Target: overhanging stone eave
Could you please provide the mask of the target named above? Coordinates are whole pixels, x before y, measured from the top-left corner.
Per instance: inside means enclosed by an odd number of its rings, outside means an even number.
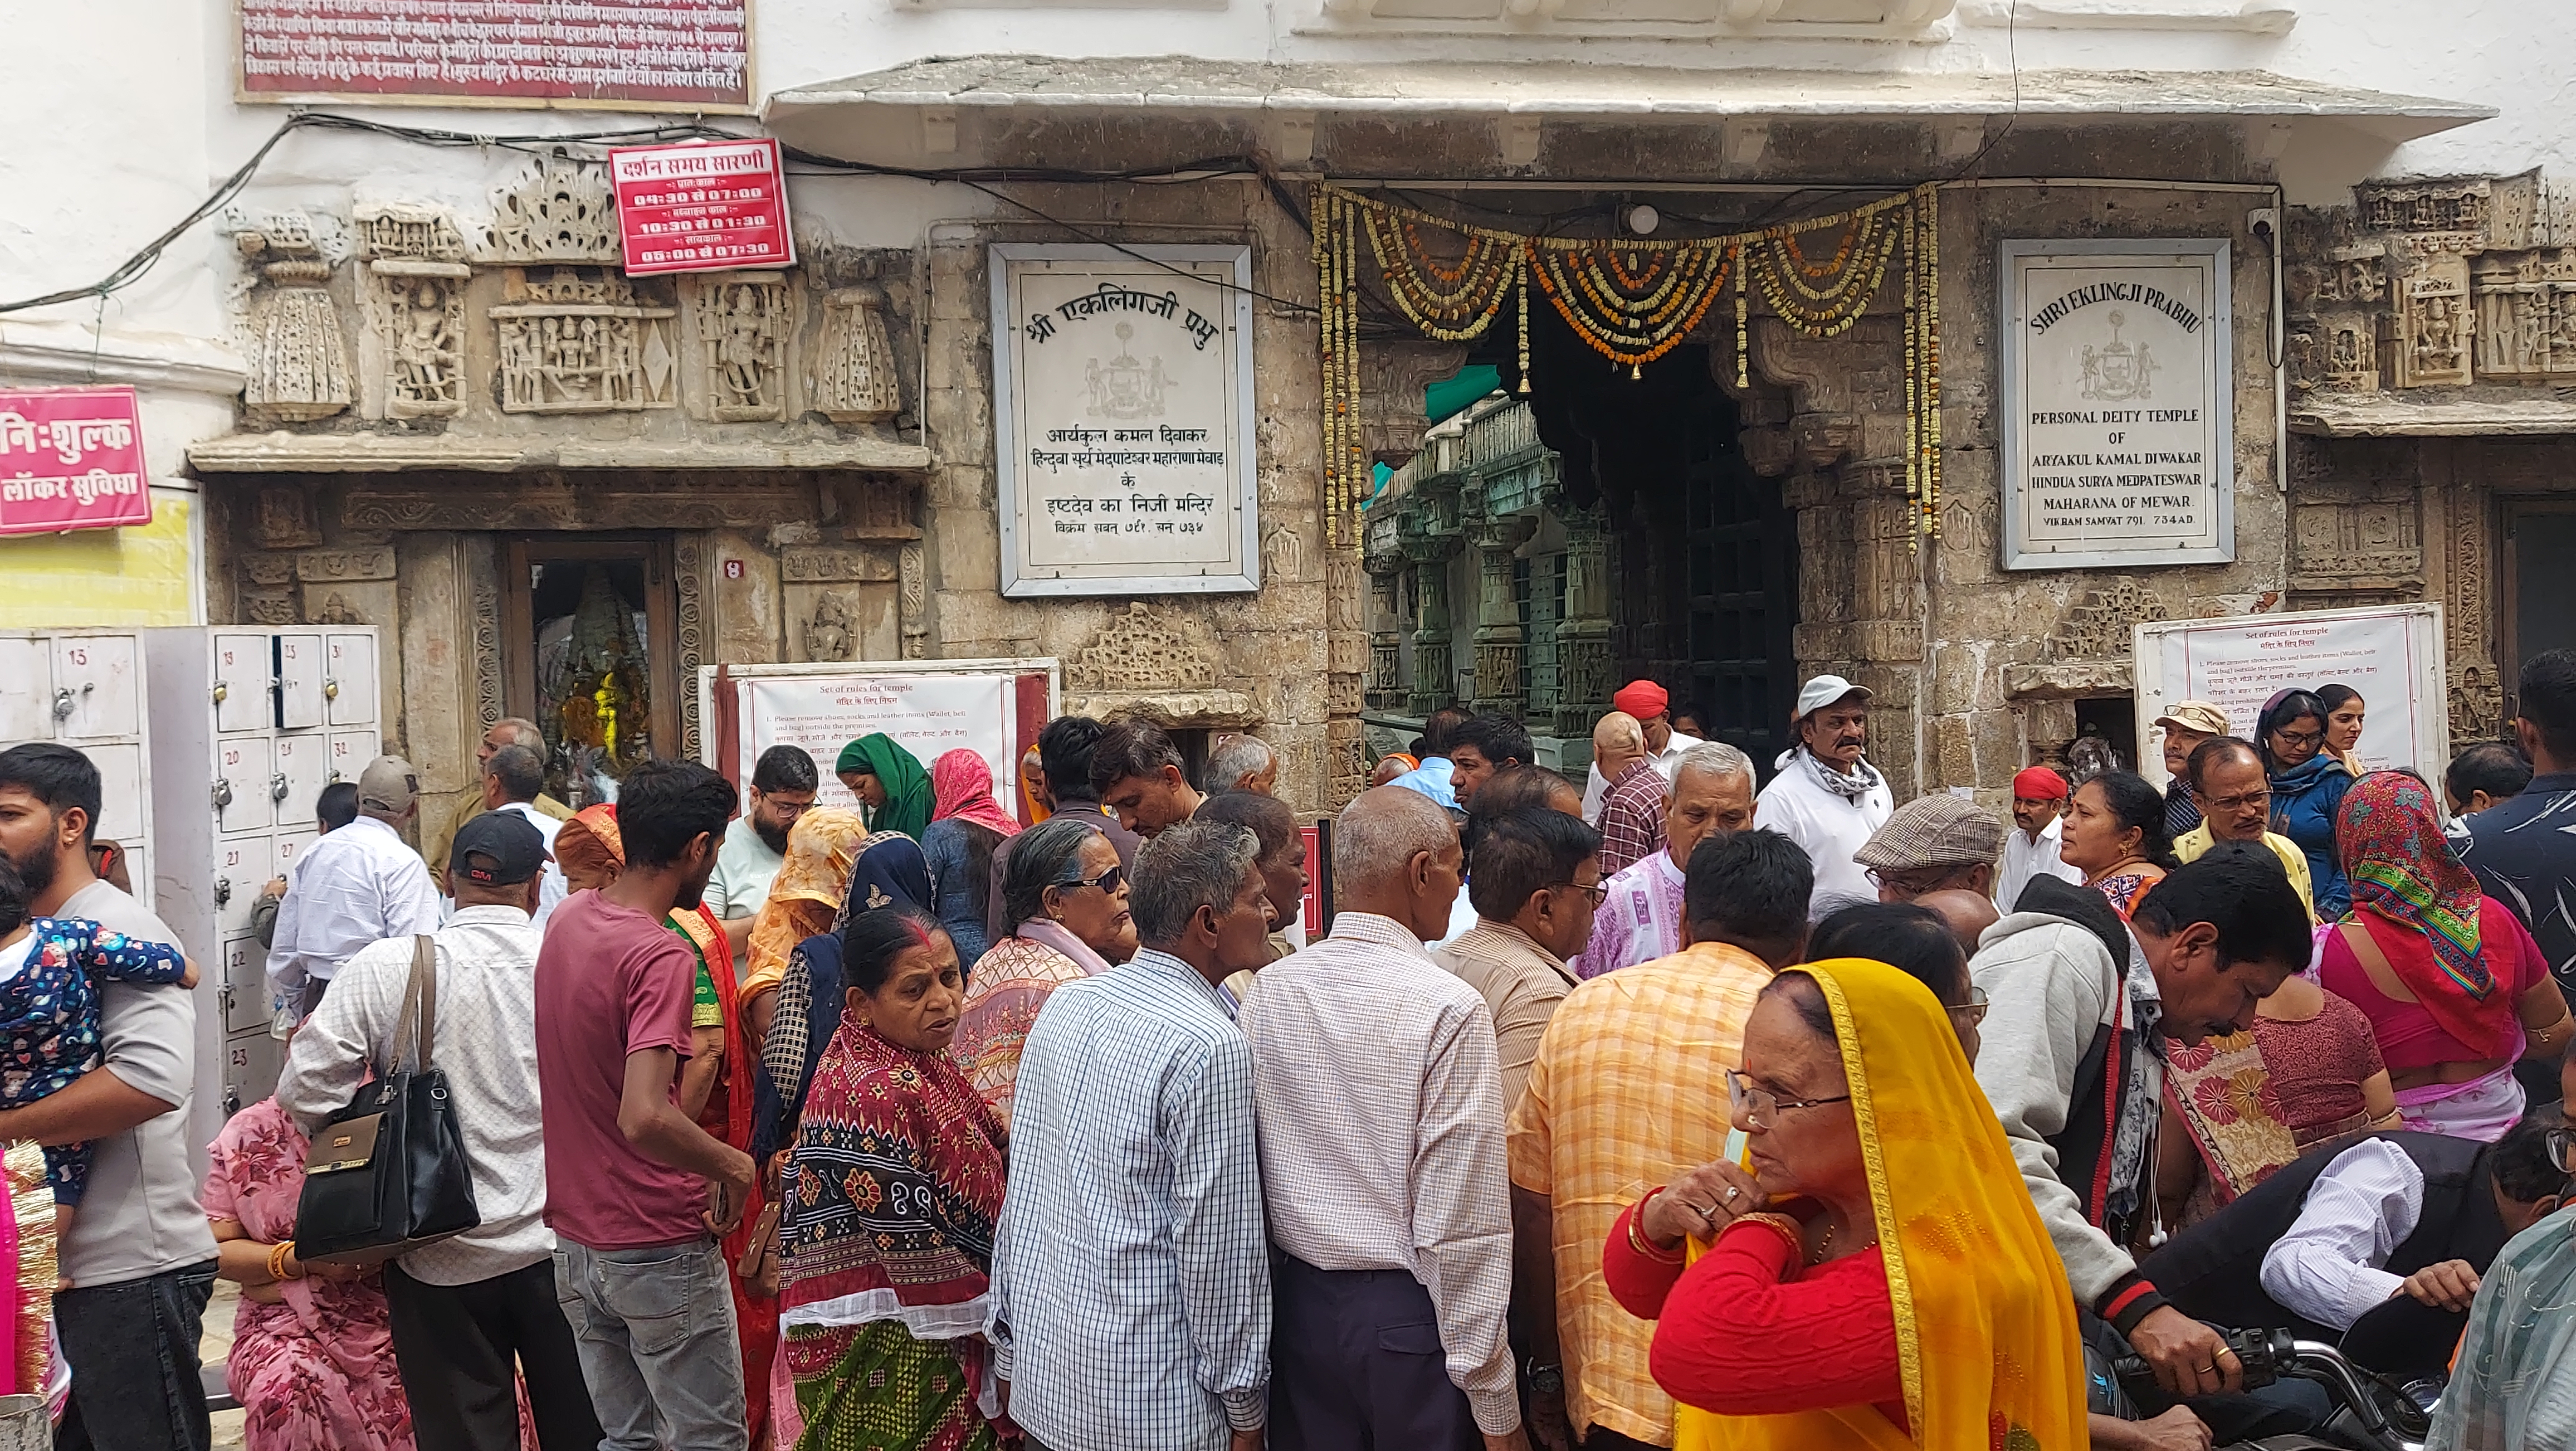
[[[2518,398],[2461,397],[2424,399],[2374,394],[2314,394],[2293,402],[2287,415],[2291,432],[2322,437],[2536,437],[2576,435],[2576,401],[2552,397]]]
[[[722,443],[463,438],[448,435],[316,434],[268,433],[226,435],[192,444],[186,452],[191,471],[199,475],[281,473],[384,473],[423,470],[506,472],[537,470],[851,470],[878,473],[927,475],[937,463],[927,446],[869,438],[777,443]]]

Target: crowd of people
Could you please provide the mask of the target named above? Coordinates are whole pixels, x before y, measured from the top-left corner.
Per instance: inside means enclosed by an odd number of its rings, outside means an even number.
[[[924,762],[883,733],[852,740],[832,764],[856,805],[818,806],[819,764],[791,745],[763,752],[741,790],[704,766],[648,760],[580,812],[548,798],[538,727],[504,719],[478,745],[482,805],[425,861],[414,772],[388,756],[316,803],[324,833],[255,908],[288,1057],[274,1095],[230,1118],[199,1181],[185,1140],[196,974],[167,927],[91,869],[98,771],[65,746],[0,751],[0,996],[20,1072],[0,1082],[0,1136],[45,1144],[55,1240],[62,1284],[43,1286],[61,1353],[8,1356],[0,1390],[69,1386],[58,1445],[206,1446],[195,1340],[214,1279],[241,1287],[229,1375],[252,1451],[711,1448],[1075,1451],[1967,1446],[2205,1448],[2312,1426],[2328,1409],[2303,1385],[2252,1386],[2221,1329],[2272,1326],[2342,1343],[2430,1410],[2438,1446],[2576,1447],[2565,1397],[2576,1240],[2576,1055],[2576,652],[2523,667],[2514,740],[2469,746],[2437,785],[2358,754],[2367,703],[2343,686],[2282,692],[2241,740],[2214,704],[2182,702],[2156,721],[2170,782],[2035,763],[2010,781],[2010,817],[1947,790],[1900,803],[1868,755],[1870,690],[1832,674],[1807,682],[1771,775],[1639,680],[1596,725],[1585,785],[1548,767],[1517,720],[1445,710],[1331,823],[1329,923],[1306,922],[1308,847],[1258,736],[1221,737],[1196,766],[1150,721],[1055,719],[1005,784],[968,749]],[[444,1073],[479,1222],[376,1266],[300,1258],[295,1225],[313,1136],[406,1051]],[[2139,1357],[2156,1388],[2125,1416],[2096,1401],[2087,1358]]]

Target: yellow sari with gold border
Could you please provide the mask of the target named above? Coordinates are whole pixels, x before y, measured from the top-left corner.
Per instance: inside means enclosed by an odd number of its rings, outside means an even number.
[[[1678,1409],[1676,1451],[2069,1451],[2088,1445],[2084,1373],[2073,1301],[2063,1268],[2006,1141],[1939,1002],[1918,980],[1882,963],[1843,959],[1788,968],[1817,982],[1831,1010],[1869,1176],[1899,1343],[1902,1387],[1911,1436],[1870,1405],[1842,1406],[1786,1415],[1720,1416],[1687,1405]]]

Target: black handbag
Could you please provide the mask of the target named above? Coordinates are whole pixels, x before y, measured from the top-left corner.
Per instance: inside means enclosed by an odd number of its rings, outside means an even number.
[[[435,1023],[436,967],[432,938],[417,935],[411,971],[388,1065],[311,1138],[299,1202],[295,1254],[300,1261],[357,1265],[376,1265],[480,1226],[469,1167],[445,1075],[430,1062]]]

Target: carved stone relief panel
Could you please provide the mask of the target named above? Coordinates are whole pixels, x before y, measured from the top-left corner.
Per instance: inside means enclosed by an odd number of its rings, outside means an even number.
[[[677,659],[681,713],[681,758],[697,759],[700,752],[700,721],[697,683],[700,666],[706,659],[707,623],[705,601],[707,590],[706,572],[709,555],[704,534],[682,531],[674,540],[674,572],[678,598],[676,626]]]
[[[496,325],[502,408],[511,413],[582,413],[672,407],[675,401],[678,365],[672,331],[673,307],[640,301],[634,284],[611,269],[560,266],[542,269],[511,269],[505,276],[505,302],[489,309]]]
[[[885,321],[886,295],[881,287],[868,284],[829,291],[822,300],[823,311],[811,373],[810,404],[838,424],[883,423],[899,415],[902,404],[896,364]]]
[[[1065,660],[1065,689],[1089,694],[1156,693],[1214,689],[1217,681],[1217,652],[1204,627],[1197,620],[1174,613],[1157,614],[1143,601],[1132,601],[1123,612],[1113,614],[1092,640]]]
[[[321,541],[310,496],[301,488],[281,485],[259,488],[253,511],[252,530],[255,542],[261,547],[271,549],[297,549],[319,545]]]
[[[365,366],[364,413],[373,418],[449,417],[462,412],[464,405],[465,292],[471,269],[465,262],[464,239],[444,212],[429,207],[389,206],[361,210],[357,216],[359,239],[366,256],[368,329],[361,350]]]
[[[326,289],[332,270],[348,256],[348,237],[333,219],[298,213],[280,213],[257,218],[233,218],[235,244],[257,279],[249,298],[243,333],[250,373],[243,397],[247,407],[278,421],[311,421],[344,411],[351,401],[349,358],[336,309]]]
[[[2488,255],[2474,260],[2471,269],[2476,311],[2476,371],[2483,377],[2537,382],[2558,374],[2576,374],[2576,253],[2555,251]]]
[[[2293,584],[2300,589],[2325,589],[2355,578],[2415,575],[2423,571],[2419,513],[2413,497],[2402,499],[2296,505],[2293,511]]]
[[[2128,657],[2131,652],[2131,627],[2134,623],[2161,621],[2173,618],[2160,594],[2131,577],[2121,576],[2087,589],[2050,634],[2044,647],[2049,658],[2059,660],[2098,660]]]
[[[2472,380],[2470,338],[2474,323],[2469,294],[2468,264],[2463,256],[2430,257],[2404,280],[2395,363],[2400,387],[2465,386]]]
[[[558,152],[535,161],[517,181],[495,193],[493,222],[484,235],[483,260],[501,263],[564,262],[615,263],[622,257],[611,185],[604,165],[579,161]]]
[[[785,420],[790,409],[787,357],[794,332],[793,295],[783,272],[764,271],[721,274],[691,279],[689,286],[698,352],[699,391],[708,419],[719,423]]]
[[[785,546],[779,557],[792,659],[818,661],[897,658],[904,641],[898,623],[902,567],[899,548],[810,545]]]
[[[929,630],[925,552],[920,541],[903,542],[899,551],[899,612],[902,659],[924,658]]]

